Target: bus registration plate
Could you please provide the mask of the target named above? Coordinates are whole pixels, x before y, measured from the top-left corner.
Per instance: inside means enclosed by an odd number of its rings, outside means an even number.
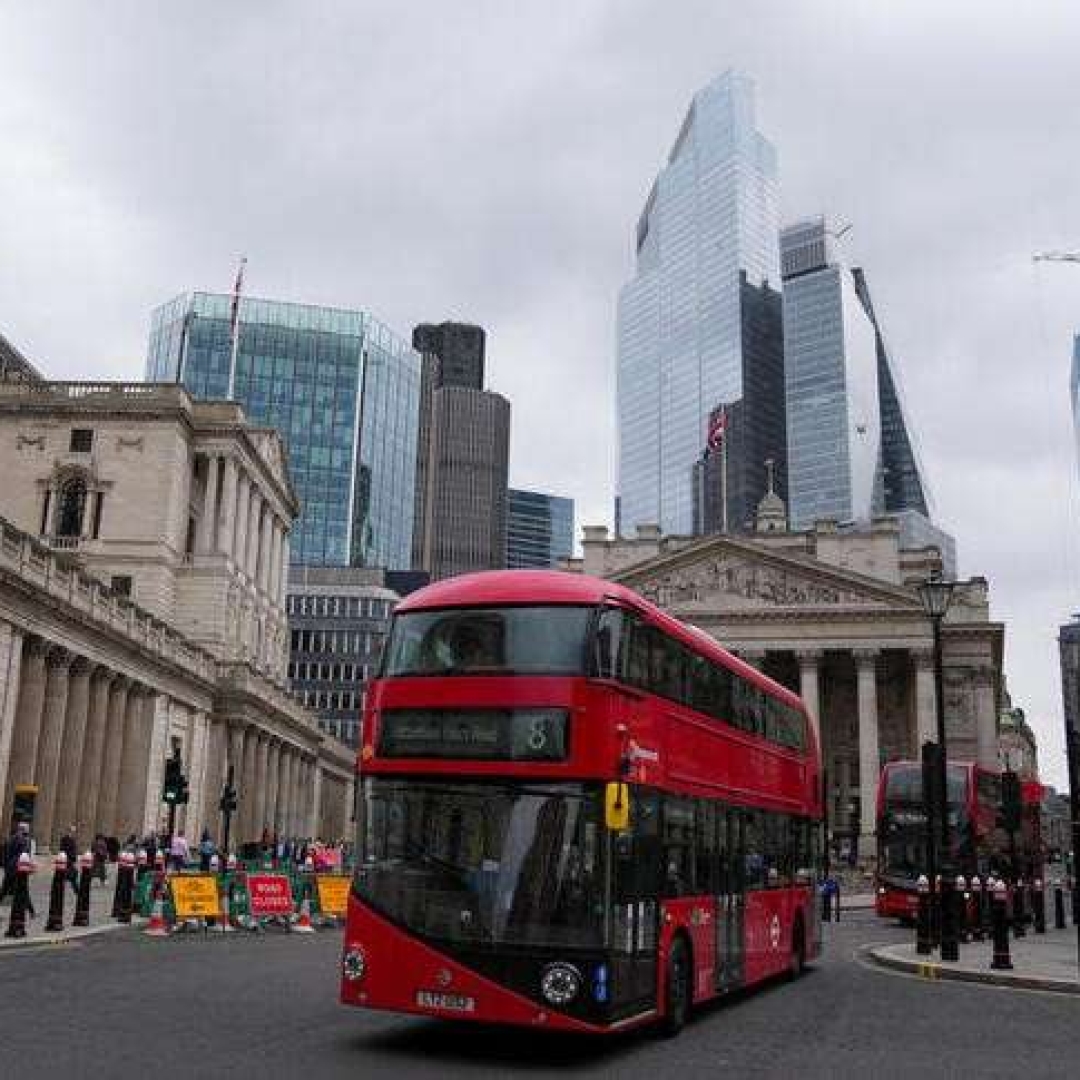
[[[475,998],[463,995],[425,990],[418,990],[416,994],[416,1003],[419,1007],[470,1013],[475,1011]]]

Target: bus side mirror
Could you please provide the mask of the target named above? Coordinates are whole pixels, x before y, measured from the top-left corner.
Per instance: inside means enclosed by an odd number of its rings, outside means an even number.
[[[605,789],[605,825],[609,830],[620,831],[627,829],[629,825],[629,792],[627,784],[620,782],[609,782]]]

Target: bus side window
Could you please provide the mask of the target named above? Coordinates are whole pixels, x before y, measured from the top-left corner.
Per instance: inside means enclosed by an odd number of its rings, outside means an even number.
[[[695,854],[696,842],[695,817],[695,799],[668,797],[664,804],[662,857],[664,878],[662,895],[669,897],[693,895],[701,891],[696,880]]]
[[[762,812],[757,810],[749,810],[745,812],[744,827],[744,882],[747,889],[762,888],[765,883],[764,828],[763,827]]]
[[[628,684],[646,690],[650,689],[650,629],[640,619],[629,615],[624,622],[625,669],[620,673],[620,677]]]
[[[717,818],[722,819],[722,813],[715,804],[707,800],[698,800],[696,808],[695,833],[695,859],[697,875],[697,892],[713,895],[721,891],[719,881],[720,875],[719,854],[717,844]]]
[[[624,613],[618,609],[608,608],[602,611],[598,623],[595,641],[593,670],[596,677],[613,679],[619,678],[624,660],[623,652],[624,638],[623,633]]]

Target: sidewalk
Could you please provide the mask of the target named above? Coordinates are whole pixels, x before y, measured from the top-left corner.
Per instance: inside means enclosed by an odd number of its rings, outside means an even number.
[[[0,904],[0,951],[61,943],[123,928],[124,924],[117,923],[110,917],[115,886],[116,866],[110,864],[107,871],[107,880],[105,886],[95,879],[91,887],[90,926],[83,928],[71,927],[75,909],[75,892],[67,885],[64,900],[64,930],[46,933],[44,927],[48,917],[50,889],[53,875],[51,859],[40,858],[36,860],[39,869],[30,878],[31,900],[37,916],[28,920],[26,938],[5,938],[10,916],[11,904],[10,897]]]
[[[984,983],[1018,989],[1032,989],[1079,994],[1080,990],[1080,968],[1077,961],[1077,932],[1075,926],[1063,930],[1048,930],[1045,935],[1035,935],[1030,928],[1023,939],[1009,938],[1013,971],[991,970],[992,945],[990,941],[960,945],[960,960],[956,963],[942,963],[937,952],[929,956],[918,956],[914,940],[906,944],[869,947],[864,952],[871,961],[880,966],[922,976],[926,978]]]

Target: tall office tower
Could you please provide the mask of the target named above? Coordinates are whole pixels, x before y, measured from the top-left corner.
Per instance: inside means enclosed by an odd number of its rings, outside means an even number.
[[[781,234],[784,341],[787,403],[789,516],[794,529],[808,528],[821,519],[867,523],[884,508],[878,355],[874,323],[858,294],[851,272],[838,258],[824,216],[785,227]]]
[[[947,573],[956,572],[955,540],[931,520],[931,500],[902,398],[897,370],[888,352],[862,268],[847,268],[837,251],[826,218],[820,216],[786,227],[781,234],[784,340],[787,398],[789,515],[793,529],[811,528],[816,520],[829,519],[858,528],[883,515],[897,519],[905,547],[934,545],[940,549]]]
[[[235,368],[231,370],[230,295],[195,292],[179,296],[153,312],[146,371],[151,382],[180,382],[197,398],[233,397],[253,422],[277,428],[287,444],[291,472],[301,501],[301,516],[292,538],[292,564],[372,566],[406,569],[411,561],[421,370],[421,358],[409,345],[365,312],[244,298],[240,300]]]
[[[416,351],[438,357],[440,364],[442,385],[459,386],[478,390],[483,389],[486,336],[484,330],[476,325],[453,322],[445,322],[438,324],[421,324],[415,327],[412,336],[413,347]]]
[[[418,485],[415,499],[413,565],[438,579],[473,571],[505,567],[510,404],[503,396],[482,389],[485,338],[482,328],[451,323],[436,325],[424,324],[414,329],[413,342],[423,349],[419,431],[416,444]]]
[[[636,274],[621,290],[618,314],[617,410],[618,450],[617,508],[621,525],[630,530],[643,523],[658,524],[665,533],[690,533],[694,526],[696,466],[706,448],[709,415],[723,405],[726,409],[725,518],[734,532],[748,528],[765,490],[765,459],[774,461],[776,494],[786,498],[786,433],[777,210],[777,166],[775,149],[755,127],[753,83],[743,75],[728,71],[696,94],[671,151],[648,196],[636,230]],[[720,526],[716,521],[698,523],[709,531]]]
[[[573,549],[574,503],[572,499],[519,489],[510,489],[506,564],[508,569],[556,567],[561,559],[570,557]]]

